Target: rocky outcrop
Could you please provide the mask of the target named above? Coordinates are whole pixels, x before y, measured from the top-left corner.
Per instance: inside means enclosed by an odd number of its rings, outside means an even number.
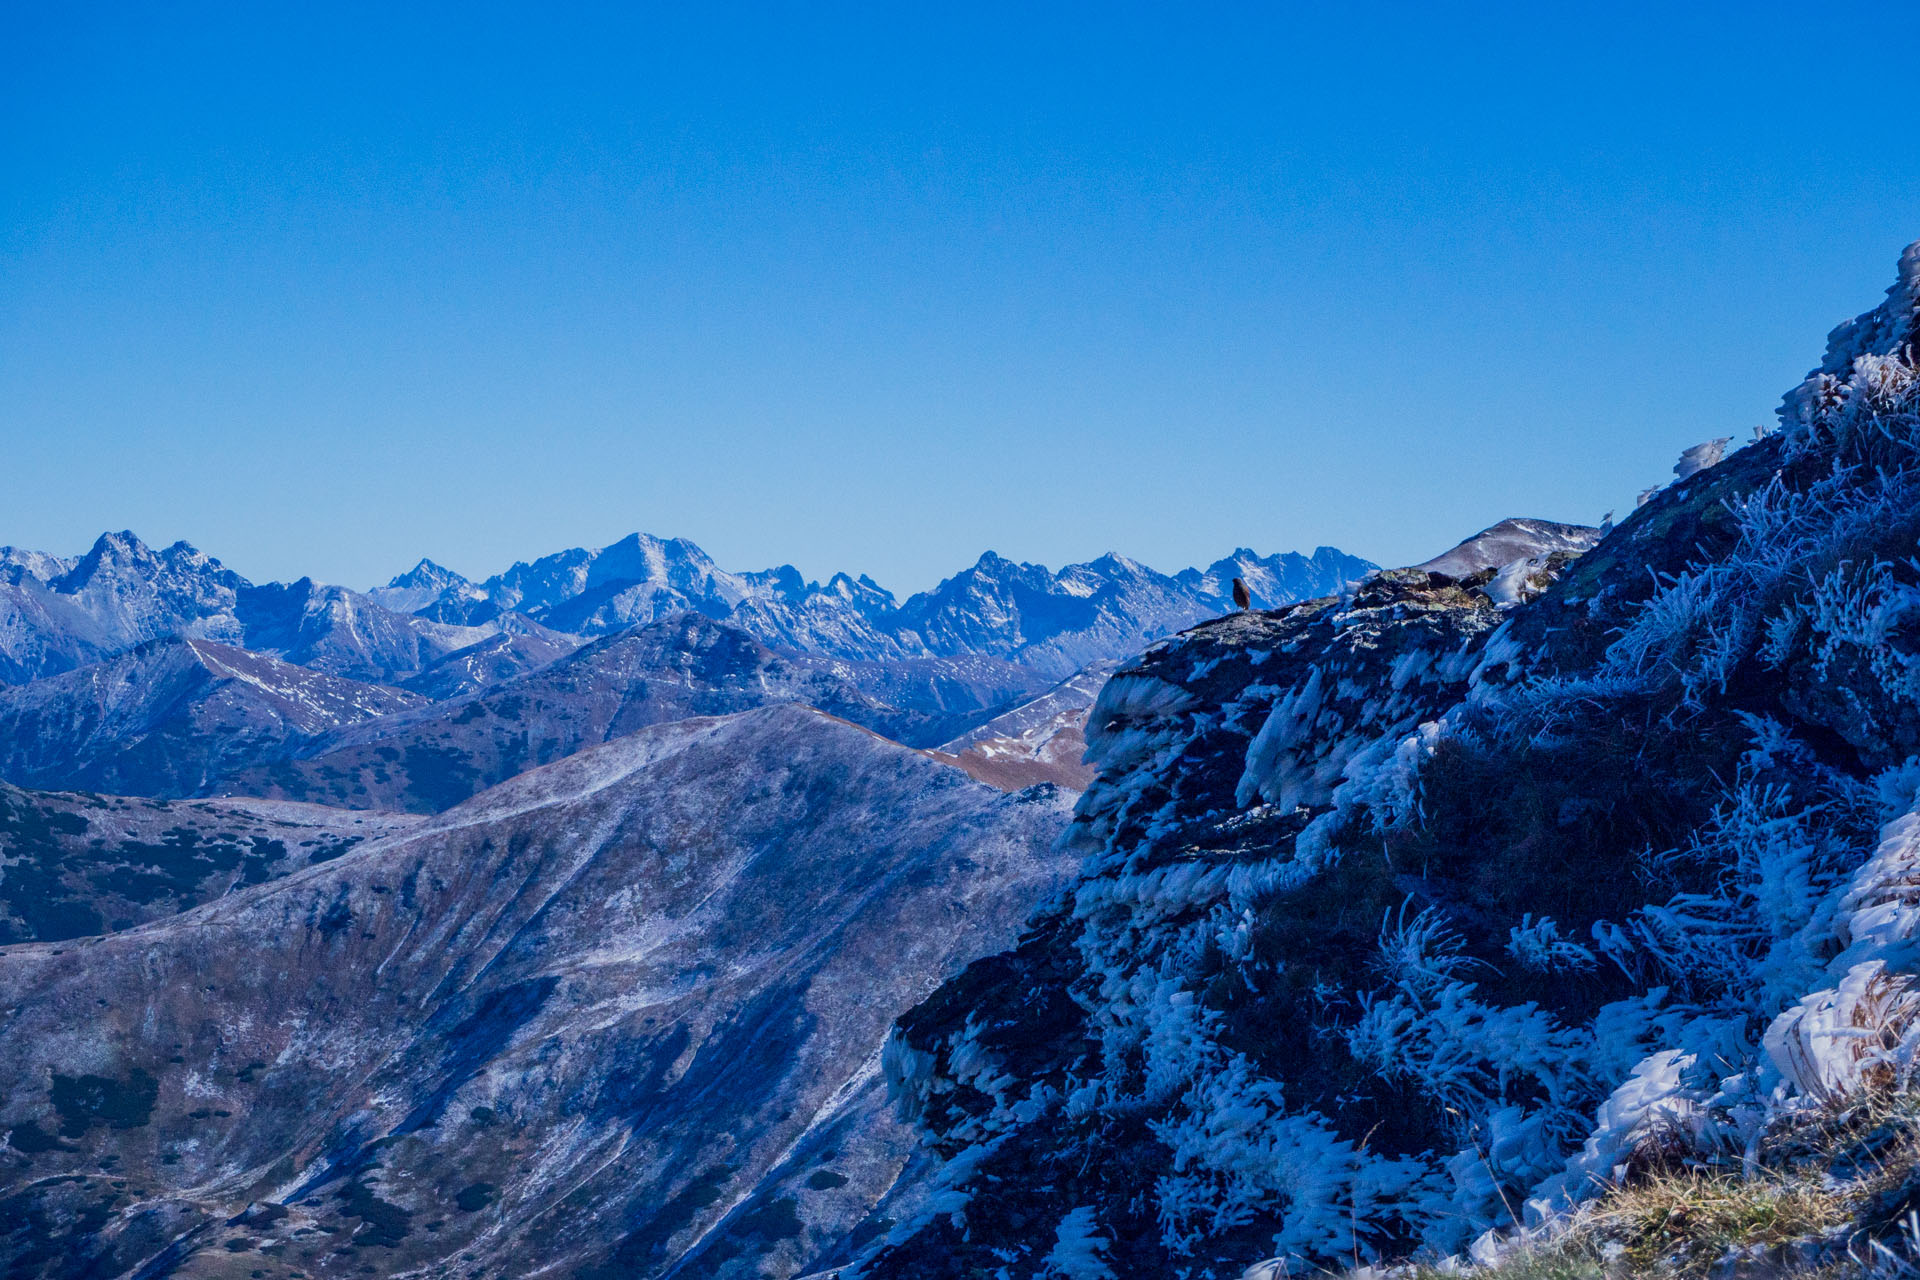
[[[1553,554],[1579,555],[1592,548],[1603,534],[1596,528],[1528,518],[1511,518],[1499,522],[1415,568],[1462,578],[1486,570],[1500,570],[1518,562],[1542,563]]]
[[[1502,1233],[1541,1228],[1572,1204],[1659,1161],[1739,1162],[1780,1118],[1908,1083],[1920,1046],[1920,978],[1905,887],[1920,880],[1911,832],[1920,752],[1920,575],[1911,558],[1920,533],[1920,385],[1913,366],[1914,250],[1886,307],[1836,332],[1828,359],[1788,400],[1781,431],[1665,488],[1594,546],[1528,546],[1517,574],[1503,544],[1463,564],[1380,573],[1348,597],[1209,622],[1160,645],[1109,680],[1087,724],[1099,776],[1080,801],[1069,841],[1088,858],[1069,902],[1041,916],[1019,948],[979,963],[901,1021],[887,1058],[895,1096],[945,1162],[938,1209],[902,1225],[858,1274],[920,1278],[1034,1270],[1065,1256],[1095,1275],[1229,1277],[1500,1247]],[[1899,1228],[1884,1214],[1853,1226],[1866,1236]]]

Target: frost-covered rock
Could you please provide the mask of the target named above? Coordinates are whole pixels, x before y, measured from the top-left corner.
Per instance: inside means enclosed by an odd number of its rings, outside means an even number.
[[[1785,401],[1781,430],[1675,480],[1600,539],[1575,527],[1557,547],[1481,535],[1419,570],[1377,574],[1345,598],[1210,622],[1155,646],[1108,681],[1086,725],[1099,775],[1081,800],[1067,841],[1086,858],[1070,901],[1043,914],[1017,950],[981,962],[899,1023],[893,1089],[936,1153],[972,1153],[951,1184],[965,1221],[927,1217],[879,1248],[864,1275],[915,1278],[1039,1270],[1070,1213],[1094,1205],[1113,1268],[1128,1276],[1230,1277],[1500,1248],[1501,1234],[1539,1223],[1624,1176],[1690,1150],[1738,1160],[1779,1112],[1909,1082],[1920,1038],[1920,957],[1911,905],[1920,870],[1912,809],[1920,750],[1920,379],[1914,374],[1919,246],[1883,307],[1835,331],[1825,363]]]
[[[1414,567],[1420,570],[1462,578],[1488,570],[1501,570],[1510,565],[1530,561],[1543,563],[1554,553],[1580,554],[1590,549],[1601,537],[1600,529],[1530,518],[1510,518],[1491,526],[1436,557]]]

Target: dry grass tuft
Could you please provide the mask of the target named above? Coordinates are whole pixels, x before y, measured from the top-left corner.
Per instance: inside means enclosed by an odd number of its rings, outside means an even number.
[[[1920,1092],[1881,1088],[1780,1120],[1761,1144],[1756,1167],[1745,1168],[1737,1158],[1686,1157],[1668,1144],[1652,1144],[1630,1161],[1625,1182],[1581,1209],[1553,1235],[1515,1248],[1492,1267],[1450,1271],[1426,1264],[1395,1270],[1411,1280],[1685,1280],[1837,1280],[1841,1277],[1920,1278]]]
[[[1809,1176],[1742,1178],[1696,1170],[1654,1178],[1615,1191],[1586,1215],[1577,1230],[1599,1240],[1622,1246],[1618,1256],[1627,1274],[1703,1277],[1728,1253],[1766,1253],[1818,1237],[1851,1221],[1847,1200]]]

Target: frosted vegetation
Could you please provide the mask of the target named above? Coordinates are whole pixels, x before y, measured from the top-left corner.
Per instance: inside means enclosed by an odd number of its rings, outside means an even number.
[[[1265,1276],[1411,1256],[1499,1258],[1636,1172],[1679,1162],[1757,1162],[1784,1125],[1908,1087],[1920,1063],[1920,557],[1920,380],[1913,365],[1920,247],[1913,248],[1886,305],[1835,331],[1823,366],[1785,400],[1780,428],[1737,452],[1692,451],[1679,477],[1592,551],[1463,579],[1412,571],[1382,573],[1342,599],[1212,624],[1158,646],[1107,685],[1086,729],[1101,770],[1067,838],[1086,855],[1080,884],[1015,954],[987,963],[902,1022],[889,1058],[894,1090],[940,1152],[954,1158],[940,1212],[900,1226],[869,1275],[960,1275],[997,1258],[1007,1274]],[[1882,1259],[1905,1249],[1897,1223],[1833,1219],[1807,1228]]]

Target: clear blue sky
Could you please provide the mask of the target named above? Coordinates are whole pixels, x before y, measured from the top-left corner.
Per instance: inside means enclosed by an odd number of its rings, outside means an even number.
[[[1666,475],[1678,450],[1711,434],[1744,434],[1817,357],[1827,328],[1881,298],[1901,245],[1920,236],[1914,6],[1213,5],[764,7],[25,5],[0,7],[0,541],[75,554],[105,527],[194,542],[255,579],[310,575],[364,587],[428,555],[468,574],[637,529],[695,539],[727,566],[864,571],[905,594],[993,550],[1054,565],[1114,549],[1169,570],[1249,544],[1265,552],[1328,543],[1386,562],[1410,562],[1509,513],[1592,521]]]

